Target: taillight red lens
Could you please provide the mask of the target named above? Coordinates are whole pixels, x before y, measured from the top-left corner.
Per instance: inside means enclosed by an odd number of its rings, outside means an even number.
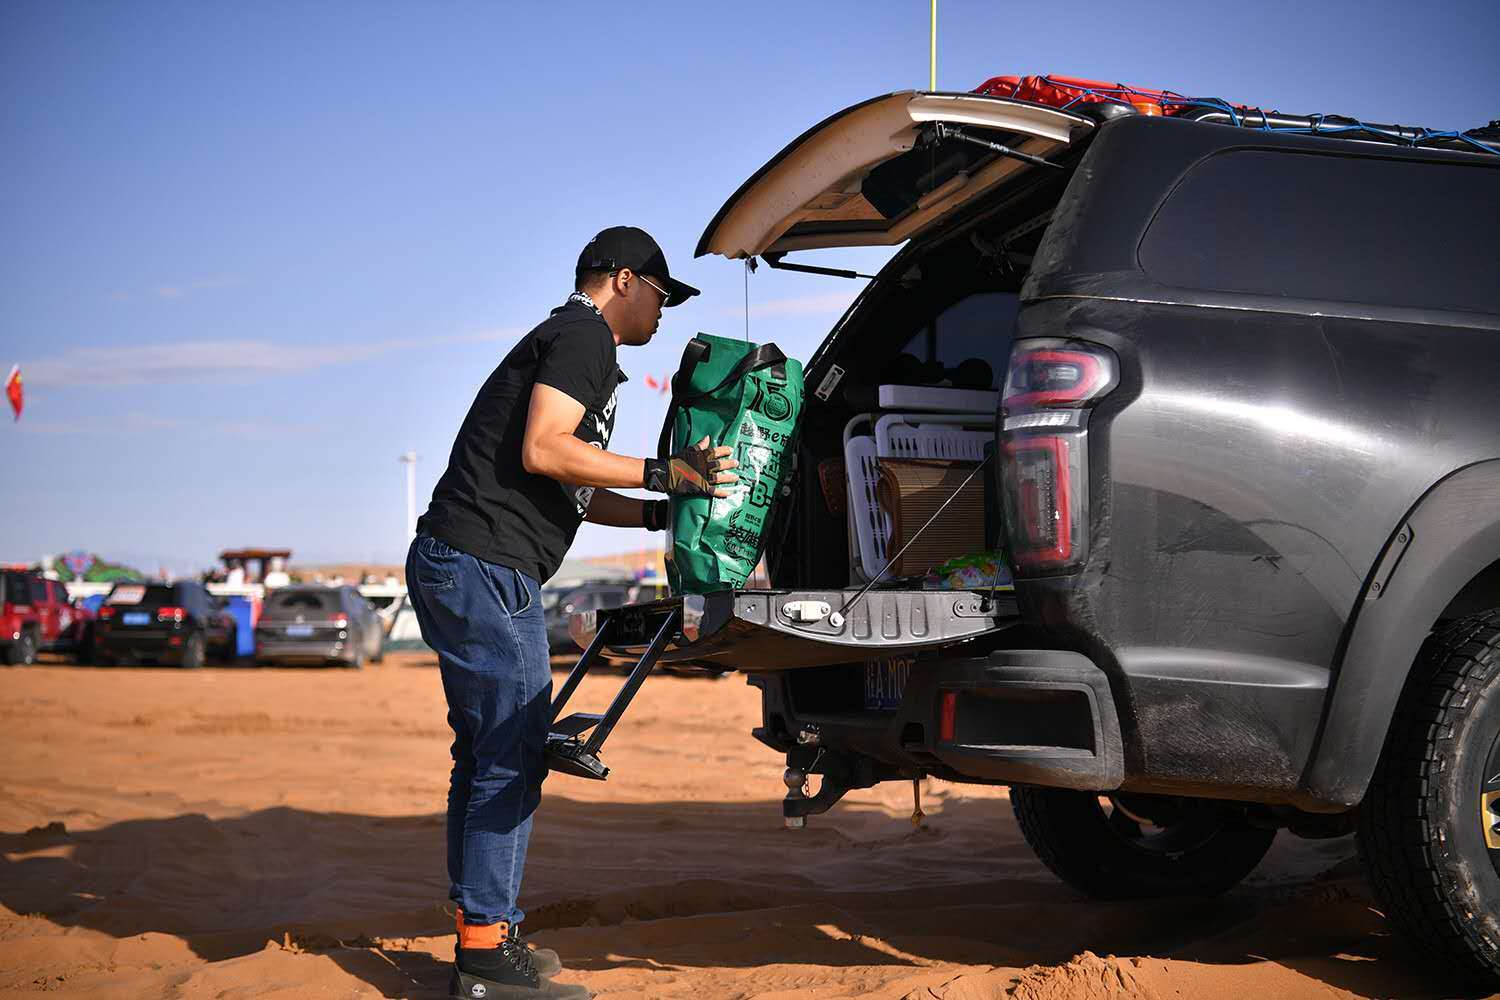
[[[335,615],[330,620],[332,625],[339,628],[346,628],[348,625],[348,618],[341,614]]]
[[[1087,401],[1108,388],[1113,378],[1113,372],[1102,356],[1085,350],[1067,349],[1021,349],[1018,344],[1017,356],[1012,359],[1003,401],[1008,412],[1033,408],[1075,405]]]
[[[956,692],[943,692],[941,700],[940,723],[939,731],[942,742],[951,742],[955,739],[956,721]]]
[[[1013,554],[1019,566],[1038,567],[1069,562],[1074,556],[1076,498],[1069,438],[1062,436],[1030,436],[1007,442],[1004,476],[1014,507],[1011,518]]]
[[[187,614],[186,609],[180,607],[164,606],[159,609],[157,615],[158,621],[170,621],[179,622],[183,620]]]
[[[1088,420],[1090,408],[1118,384],[1118,361],[1111,350],[1091,342],[1056,339],[1023,339],[1013,346],[1002,404],[1003,481],[1005,486],[1007,530],[1016,569],[1043,572],[1066,572],[1077,568],[1087,557]]]
[[[111,606],[104,606],[99,609],[97,617],[100,619],[105,620],[112,619],[116,613],[116,609]]]

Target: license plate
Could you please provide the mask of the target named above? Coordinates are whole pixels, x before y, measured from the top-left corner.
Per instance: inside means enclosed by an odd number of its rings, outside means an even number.
[[[127,612],[121,615],[122,623],[127,626],[137,626],[150,624],[151,615],[146,612]]]
[[[289,637],[296,637],[301,638],[313,635],[313,627],[306,625],[293,625],[286,627],[286,635]]]
[[[886,710],[900,708],[914,659],[908,656],[867,661],[865,665],[865,709],[870,710]]]

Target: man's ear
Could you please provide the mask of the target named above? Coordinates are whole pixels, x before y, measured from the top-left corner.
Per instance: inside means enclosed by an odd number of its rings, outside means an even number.
[[[614,290],[618,295],[627,295],[631,283],[635,280],[636,276],[632,269],[626,268],[621,268],[616,271],[613,279],[615,283]]]

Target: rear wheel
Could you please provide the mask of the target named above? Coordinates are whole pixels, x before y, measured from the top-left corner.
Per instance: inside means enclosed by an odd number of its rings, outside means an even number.
[[[185,669],[197,669],[203,667],[206,659],[206,643],[204,637],[201,633],[195,633],[184,640],[180,662],[181,667]]]
[[[220,658],[223,664],[231,666],[236,663],[238,656],[238,648],[237,633],[236,629],[230,629],[227,634],[226,642],[220,653]]]
[[[37,652],[37,641],[35,633],[29,629],[23,629],[20,635],[8,648],[6,652],[6,662],[13,666],[29,666],[35,664]]]
[[[1187,895],[1206,896],[1221,893],[1238,883],[1260,862],[1274,839],[1275,831],[1250,826],[1207,800],[1119,793],[1107,796],[1064,789],[1013,786],[1009,795],[1025,839],[1048,868],[1069,885],[1097,899],[1125,899]]]
[[[1500,608],[1449,625],[1426,640],[1394,718],[1382,758],[1360,809],[1358,841],[1366,871],[1391,921],[1427,955],[1440,956],[1445,965],[1492,990],[1500,978]]]
[[[81,665],[86,665],[94,662],[97,654],[93,625],[85,625],[81,637],[74,655],[75,662]]]

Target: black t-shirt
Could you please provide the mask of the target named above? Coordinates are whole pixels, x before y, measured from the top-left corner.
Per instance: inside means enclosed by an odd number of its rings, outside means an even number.
[[[429,508],[419,521],[417,529],[479,559],[511,567],[543,583],[556,572],[581,523],[594,491],[587,487],[572,487],[525,470],[520,457],[533,385],[539,382],[554,387],[584,405],[586,412],[574,435],[601,450],[608,447],[616,416],[616,388],[626,378],[616,365],[616,345],[608,325],[591,306],[572,299],[531,331],[513,348],[482,386],[457,435],[446,471],[437,484]]]

